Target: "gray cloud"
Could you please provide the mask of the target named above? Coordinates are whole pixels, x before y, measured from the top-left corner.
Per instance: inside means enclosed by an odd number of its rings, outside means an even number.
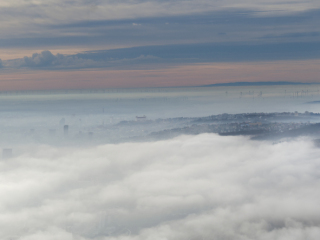
[[[40,53],[35,53],[30,57],[26,57],[18,59],[7,60],[3,62],[3,67],[11,69],[23,68],[36,69],[73,69],[96,68],[119,69],[139,69],[160,68],[183,64],[196,63],[219,62],[234,62],[257,61],[292,60],[319,59],[320,54],[319,49],[319,42],[300,42],[298,43],[257,44],[214,44],[210,43],[204,44],[190,44],[155,46],[149,46],[108,50],[93,51],[89,51],[71,55],[53,54],[49,51],[44,51]]]
[[[93,49],[110,49],[114,50],[90,51],[72,55],[61,54],[53,55],[49,52],[37,53],[34,56],[4,61],[3,66],[7,68],[58,69],[105,68],[116,68],[120,69],[161,67],[165,65],[192,63],[246,61],[313,59],[320,57],[319,48],[320,36],[319,31],[319,9],[294,12],[290,14],[264,15],[256,9],[239,7],[231,10],[222,9],[190,12],[162,15],[155,14],[150,16],[138,15],[134,17],[106,18],[93,19],[87,18],[72,19],[67,21],[40,21],[36,24],[30,23],[32,29],[26,27],[27,33],[23,33],[24,30],[14,31],[14,36],[6,34],[0,38],[0,48],[12,48],[57,49],[67,47]],[[152,4],[165,4],[167,1],[153,1]],[[136,1],[137,4],[145,4],[151,2],[145,1]],[[81,6],[90,2],[81,2]],[[96,2],[92,5],[98,5],[102,3]],[[38,8],[42,4],[31,7]],[[73,5],[72,1],[67,3]],[[113,1],[108,4],[115,4]],[[124,4],[131,4],[129,1]]]
[[[299,23],[304,23],[306,22],[311,23],[312,20],[319,19],[319,9],[310,10],[288,15],[272,16],[261,16],[257,15],[258,11],[246,9],[232,9],[234,10],[208,11],[208,10],[200,13],[186,14],[182,15],[164,16],[141,17],[112,20],[88,20],[62,24],[51,25],[47,26],[53,29],[60,29],[87,28],[106,27],[125,26],[129,26],[133,23],[144,25],[153,25],[174,24],[172,25],[179,24],[180,26],[187,25],[223,25],[225,26],[231,24],[246,24],[259,26],[282,25],[289,25],[293,26]]]
[[[319,37],[320,36],[320,32],[316,32],[312,31],[314,32],[301,32],[289,33],[278,35],[268,35],[264,36],[264,38],[268,38],[285,39],[296,39],[294,38],[303,39],[310,39],[315,38],[315,39]]]
[[[96,61],[110,59],[136,58],[142,55],[146,56],[149,55],[157,57],[164,61],[181,62],[221,62],[244,61],[267,60],[305,59],[310,59],[319,58],[320,55],[318,42],[300,42],[298,43],[284,43],[262,44],[213,44],[215,43],[195,44],[165,45],[163,46],[149,46],[130,48],[118,49],[102,51],[90,51],[77,54],[79,58],[91,59]]]
[[[25,57],[20,59],[16,59],[4,61],[7,68],[20,68],[41,69],[75,69],[82,68],[97,67],[101,67],[101,62],[100,64],[89,59],[83,59],[76,56],[68,56],[60,54],[54,55],[49,51],[44,51],[40,53],[35,53],[30,57]]]
[[[67,69],[74,69],[97,68],[127,68],[133,65],[138,68],[141,65],[147,64],[147,65],[159,63],[163,63],[163,60],[157,57],[150,55],[146,55],[140,54],[136,51],[135,55],[129,54],[123,54],[118,56],[111,54],[105,54],[100,57],[93,53],[88,53],[72,55],[68,55],[58,54],[54,55],[49,51],[43,51],[40,53],[35,53],[30,57],[25,56],[25,58],[8,60],[4,61],[4,67],[8,69],[18,69],[22,68],[31,69],[54,69],[58,70]]]
[[[313,147],[312,143],[305,139],[273,145],[266,142],[255,142],[242,137],[222,137],[215,135],[205,134],[197,136],[184,136],[171,140],[149,143],[127,143],[115,145],[107,145],[83,149],[54,148],[42,146],[26,147],[26,153],[1,163],[0,189],[1,197],[0,204],[2,211],[0,222],[0,235],[2,239],[147,239],[172,239],[176,240],[191,239],[318,239],[320,235],[319,201],[320,195],[317,190],[320,186],[319,175],[319,149]]]
[[[192,12],[181,14],[154,15],[148,16],[138,15],[134,17],[129,17],[117,19],[97,19],[83,18],[60,22],[61,21],[40,21],[36,24],[33,22],[28,22],[28,26],[17,30],[13,31],[14,26],[10,27],[2,32],[10,31],[2,36],[0,34],[0,47],[28,47],[49,49],[65,46],[93,48],[92,46],[104,48],[131,46],[179,44],[211,42],[218,43],[237,43],[242,42],[258,43],[262,41],[265,43],[271,43],[279,40],[264,37],[267,36],[286,36],[280,41],[293,42],[297,41],[296,34],[305,34],[303,41],[320,41],[319,35],[309,34],[306,33],[317,32],[319,28],[319,9],[312,10],[280,15],[259,15],[260,11],[250,9],[236,8],[232,10],[217,10],[213,11],[209,9],[198,12]]]

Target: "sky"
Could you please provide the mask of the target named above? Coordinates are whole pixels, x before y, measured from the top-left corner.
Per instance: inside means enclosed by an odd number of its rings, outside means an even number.
[[[320,82],[319,76],[320,42],[320,3],[316,0],[299,1],[279,0],[246,0],[242,1],[228,0],[213,1],[209,0],[127,0],[123,1],[79,0],[16,0],[8,1],[0,0],[0,7],[0,87],[2,91],[54,89],[74,89],[138,87],[194,86],[218,83],[245,81],[253,82],[266,81]]]

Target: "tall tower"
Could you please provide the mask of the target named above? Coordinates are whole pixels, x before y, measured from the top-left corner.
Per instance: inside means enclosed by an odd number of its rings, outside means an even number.
[[[64,125],[64,135],[68,135],[68,130],[69,126],[68,125]]]

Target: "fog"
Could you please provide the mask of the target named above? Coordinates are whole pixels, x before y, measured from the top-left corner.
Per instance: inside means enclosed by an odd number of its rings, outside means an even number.
[[[202,117],[226,113],[232,114],[254,112],[298,112],[303,113],[307,111],[318,113],[320,96],[319,91],[319,85],[310,85],[219,87],[161,88],[129,89],[70,90],[39,92],[0,92],[0,148],[13,148],[14,154],[22,146],[26,144],[44,144],[54,146],[67,146],[100,145],[108,143],[131,142],[133,137],[147,135],[153,132],[185,126],[183,122],[153,122],[153,124],[134,124],[137,116],[146,116],[146,120],[168,119],[185,117]],[[123,121],[131,121],[132,125],[118,125]],[[64,133],[64,125],[68,125],[68,134]]]
[[[317,111],[319,92],[317,84],[312,88],[308,86],[247,87],[195,88],[117,90],[84,92],[26,93],[0,93],[0,148],[2,152],[0,159],[0,239],[11,240],[63,239],[78,240],[95,239],[99,240],[162,239],[184,240],[235,239],[245,240],[250,239],[318,239],[320,235],[319,189],[320,185],[320,149],[314,144],[320,135],[311,135],[275,141],[253,140],[248,136],[222,136],[211,133],[184,135],[183,127],[204,126],[215,122],[196,121],[190,117],[210,116],[214,114],[229,113],[295,111]],[[307,123],[319,122],[319,115],[294,113],[283,121],[296,122],[302,126]],[[176,128],[183,130],[174,135],[169,135],[164,138],[146,138],[154,133]],[[281,124],[274,124],[277,118],[273,115],[265,121],[266,115],[251,118],[253,130],[257,120],[276,125],[281,130]],[[239,126],[250,119],[238,117]],[[135,116],[146,117],[142,122]],[[68,124],[68,131],[63,131]]]
[[[0,239],[6,239],[171,239],[318,239],[320,235],[320,211],[318,207],[320,197],[319,164],[320,149],[314,147],[312,142],[303,138],[277,144],[260,141],[253,141],[243,137],[223,137],[213,134],[204,134],[195,136],[184,136],[164,141],[133,143],[109,144],[86,148],[60,148],[41,145],[27,145],[24,153],[0,162],[0,206],[1,210],[0,223]]]

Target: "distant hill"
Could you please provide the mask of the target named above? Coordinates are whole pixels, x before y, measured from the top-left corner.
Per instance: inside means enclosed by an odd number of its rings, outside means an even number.
[[[276,82],[241,82],[225,83],[221,83],[206,85],[202,85],[198,87],[208,87],[225,86],[264,86],[281,85],[305,85],[316,84],[320,84],[318,83],[309,83],[295,82],[280,81]]]

